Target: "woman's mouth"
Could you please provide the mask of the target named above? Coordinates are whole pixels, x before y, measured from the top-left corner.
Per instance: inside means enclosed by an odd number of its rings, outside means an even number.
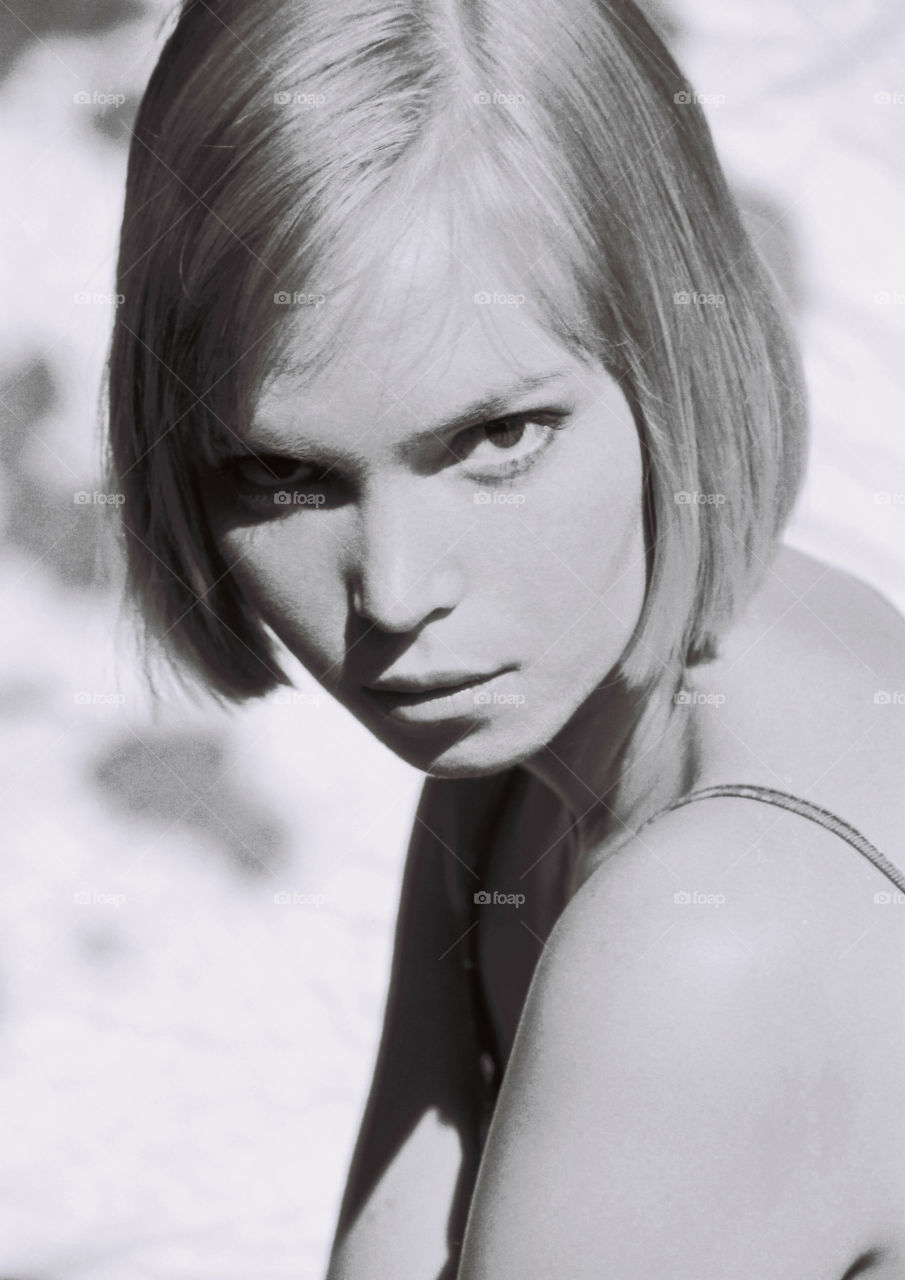
[[[385,715],[407,722],[416,723],[460,717],[481,718],[502,701],[513,700],[499,697],[503,692],[499,685],[513,669],[507,668],[488,676],[474,676],[455,686],[439,686],[425,690],[411,691],[365,688],[367,695]]]

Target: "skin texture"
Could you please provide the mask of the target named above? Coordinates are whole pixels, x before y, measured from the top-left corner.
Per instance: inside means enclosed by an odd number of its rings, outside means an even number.
[[[905,938],[887,880],[838,838],[797,816],[742,799],[702,802],[664,817],[617,853],[601,844],[585,860],[586,881],[568,905],[539,883],[560,853],[561,810],[526,774],[518,806],[501,829],[485,887],[526,892],[522,908],[489,908],[481,922],[483,974],[509,1065],[474,1195],[461,1277],[608,1274],[848,1279],[865,1274],[888,1280],[902,1273],[905,1132],[897,1093],[905,1056],[905,1018],[901,997]],[[899,688],[905,680],[903,623],[870,588],[809,558],[783,548],[759,595],[695,687],[726,701],[684,705],[696,722],[697,785],[742,779],[788,788],[847,816],[889,853],[902,849],[905,818],[900,782],[905,743],[903,719],[873,701],[876,688]],[[344,1240],[329,1278],[370,1276],[375,1247],[402,1232],[411,1243],[409,1276],[432,1274],[415,1249],[434,1194],[452,1194],[448,1124],[467,1136],[467,1112],[441,1102],[458,1098],[452,1060],[440,1050],[420,1094],[424,1124],[411,1142],[378,1150],[380,1134],[372,1128],[372,1162],[390,1171]],[[461,817],[501,801],[466,780],[458,801],[435,790],[415,829],[422,870],[467,860],[471,842]],[[433,916],[427,929],[437,940],[405,968],[434,1012],[448,976],[453,925]],[[379,1079],[374,1115],[384,1114],[387,1098],[410,1099],[420,1016],[387,1024],[403,1066]],[[406,933],[425,920],[429,897],[407,901]],[[530,851],[528,876],[513,866],[518,851]],[[702,906],[675,900],[682,890],[704,895]]]
[[[897,1089],[905,1061],[905,935],[892,883],[836,836],[796,815],[743,799],[702,801],[662,817],[629,843],[604,842],[584,856],[579,887],[536,947],[536,970],[505,965],[523,933],[513,911],[488,914],[485,973],[509,1065],[479,1174],[460,1277],[562,1275],[786,1277],[839,1280],[851,1272],[885,1278],[900,1275],[905,1251],[905,1127]],[[905,680],[905,624],[881,598],[859,581],[784,547],[715,661],[688,685],[710,700],[684,705],[695,724],[695,787],[742,780],[786,789],[846,817],[902,867],[905,842],[905,722],[875,697]],[[517,825],[502,851],[497,878],[505,884],[512,845],[531,836]],[[560,1178],[567,1153],[573,1176]],[[532,879],[519,881],[531,899]]]
[[[273,382],[259,404],[251,445],[330,469],[322,507],[292,506],[267,519],[241,513],[237,495],[256,476],[260,493],[293,489],[304,474],[243,465],[234,504],[218,511],[223,549],[275,632],[328,690],[398,755],[431,776],[422,838],[409,855],[422,871],[402,908],[385,1034],[329,1280],[358,1280],[382,1268],[404,1280],[429,1280],[448,1246],[455,1260],[463,1232],[461,1205],[471,1200],[458,1280],[616,1276],[708,1280],[837,1280],[862,1272],[892,1278],[903,1257],[903,1125],[892,1109],[905,1061],[905,1024],[900,995],[905,955],[897,916],[873,898],[889,884],[830,833],[746,800],[712,801],[671,814],[625,845],[623,822],[635,823],[689,786],[740,780],[783,787],[843,814],[900,863],[905,819],[900,800],[903,719],[877,715],[873,692],[905,687],[901,622],[863,586],[784,550],[715,661],[694,676],[723,701],[653,707],[645,737],[629,739],[639,708],[610,675],[638,620],[646,586],[640,449],[628,402],[605,369],[578,361],[547,332],[530,304],[474,304],[473,280],[453,294],[441,236],[430,234],[389,268],[382,299],[322,373],[304,383]],[[520,919],[498,913],[482,924],[481,965],[508,1066],[485,1150],[475,1151],[475,1076],[450,1047],[466,1022],[464,991],[442,962],[463,932],[444,893],[440,859],[455,855],[466,875],[473,849],[456,816],[480,798],[474,787],[517,765],[548,802],[544,817],[512,816],[492,860],[488,885],[512,892],[535,867],[530,908]],[[381,676],[451,669],[487,672],[506,664],[499,699],[426,723],[388,717],[363,688]],[[527,424],[524,433],[443,427],[465,405],[527,377],[558,371],[557,381],[502,401],[493,416],[560,413],[563,430]],[[576,872],[570,895],[543,860],[564,824]],[[504,460],[536,451],[536,462],[511,488],[482,484]],[[725,892],[732,905],[709,914],[676,903],[675,889]],[[517,295],[520,277],[486,274],[478,287]],[[414,447],[407,440],[430,425],[435,433]],[[438,1238],[452,1198],[449,1240]]]
[[[713,800],[707,812],[678,811],[599,870],[564,911],[549,937],[528,993],[477,1181],[460,1273],[462,1280],[535,1276],[725,1277],[759,1280],[789,1276],[839,1280],[864,1250],[876,1250],[878,1277],[899,1275],[902,1261],[902,1123],[895,1085],[905,1046],[899,989],[904,956],[901,925],[872,900],[885,882],[825,833],[750,803]],[[725,898],[720,908],[676,904],[676,884]],[[750,840],[757,840],[757,854],[744,858]]]

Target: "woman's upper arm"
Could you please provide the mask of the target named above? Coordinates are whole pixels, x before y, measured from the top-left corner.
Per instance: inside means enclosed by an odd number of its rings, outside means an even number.
[[[477,1178],[458,1280],[776,1280],[839,1280],[858,1254],[858,1221],[867,1222],[857,1184],[869,1155],[875,1103],[864,1099],[860,1066],[850,1070],[847,1041],[824,973],[778,930],[764,929],[764,899],[727,910],[712,895],[675,894],[675,878],[658,906],[653,875],[639,881],[621,871],[607,883],[606,867],[589,880],[557,922],[532,981]],[[661,849],[663,867],[682,865],[679,849]],[[630,847],[618,854],[625,868],[638,853]]]
[[[384,1022],[374,1075],[340,1211],[328,1280],[348,1280],[392,1273],[399,1280],[434,1280],[451,1244],[459,1245],[479,1157],[478,1128],[481,1095],[468,994],[461,967],[462,919],[449,894],[450,858],[456,874],[466,875],[467,843],[479,806],[496,792],[496,787],[428,778],[420,796],[405,866]]]

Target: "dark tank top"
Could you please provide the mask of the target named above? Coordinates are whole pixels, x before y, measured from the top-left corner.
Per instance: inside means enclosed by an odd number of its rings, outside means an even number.
[[[706,798],[735,797],[757,800],[791,811],[811,820],[840,837],[866,858],[905,895],[905,873],[892,863],[856,829],[833,813],[804,799],[785,792],[757,785],[741,784],[724,784],[691,791],[656,813],[639,826],[638,833],[666,812]],[[478,914],[473,901],[469,908],[469,926],[463,951],[463,963],[471,989],[471,1003],[479,1052],[479,1065],[483,1081],[483,1104],[481,1126],[481,1144],[486,1138],[502,1077],[501,1057],[479,968],[477,929]],[[481,884],[487,868],[499,819],[516,783],[517,769],[513,773],[481,832],[475,869]]]

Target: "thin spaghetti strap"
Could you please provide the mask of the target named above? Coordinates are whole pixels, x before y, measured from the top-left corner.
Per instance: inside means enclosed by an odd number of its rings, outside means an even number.
[[[763,801],[796,813],[812,820],[841,837],[870,861],[905,894],[905,874],[889,860],[855,828],[833,813],[809,801],[786,792],[754,784],[724,784],[699,789],[686,794],[642,824],[639,831],[662,814],[700,799],[726,797],[739,797]]]

